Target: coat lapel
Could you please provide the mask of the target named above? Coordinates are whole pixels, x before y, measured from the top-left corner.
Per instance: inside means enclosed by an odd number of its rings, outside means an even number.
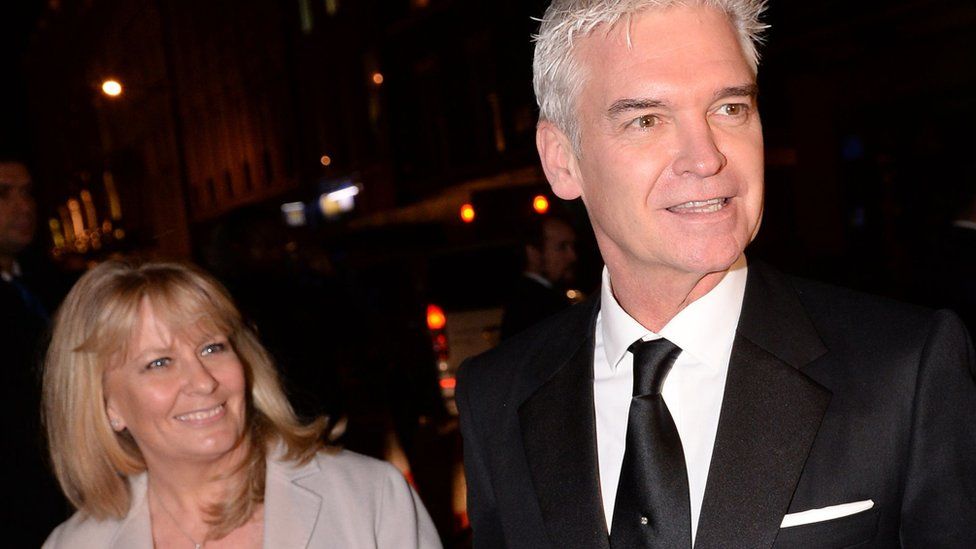
[[[268,469],[266,478],[265,501],[264,547],[288,549],[303,549],[307,547],[318,518],[322,499],[313,492],[301,486],[301,479],[319,472],[319,467],[314,459],[304,465],[293,467],[270,455],[267,464]]]
[[[130,506],[130,510],[122,521],[109,546],[113,549],[152,549],[153,545],[152,530],[147,495],[147,473],[143,473],[130,477],[130,495],[132,502]]]
[[[830,393],[800,372],[800,368],[826,352],[795,293],[783,276],[760,264],[750,265],[745,298],[730,361],[727,382],[696,540],[696,547],[771,547],[789,504],[830,399]]]
[[[542,384],[518,409],[523,443],[533,483],[548,535],[554,547],[580,547],[609,548],[609,537],[603,511],[599,480],[593,397],[593,361],[594,343],[593,332],[598,303],[594,302],[587,321],[566,338],[564,347],[552,341],[551,348],[564,350],[560,357],[545,366]],[[546,369],[556,368],[550,376]]]

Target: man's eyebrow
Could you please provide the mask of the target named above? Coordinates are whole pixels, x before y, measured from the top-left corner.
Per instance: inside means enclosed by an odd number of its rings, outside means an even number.
[[[615,101],[607,110],[606,115],[608,119],[613,119],[622,113],[630,111],[658,108],[665,106],[665,101],[646,98],[628,98]]]
[[[755,84],[745,84],[743,85],[727,87],[717,91],[714,95],[714,100],[717,100],[729,97],[749,97],[754,98],[758,96],[758,86]]]

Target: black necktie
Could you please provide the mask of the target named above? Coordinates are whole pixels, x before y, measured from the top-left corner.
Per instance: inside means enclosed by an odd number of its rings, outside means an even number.
[[[663,381],[681,350],[665,338],[646,342],[639,340],[628,349],[634,356],[634,391],[629,413],[626,438],[626,447],[616,495],[610,539],[612,549],[648,547],[675,548],[691,548],[690,500],[686,469],[682,446],[675,424],[661,393]]]

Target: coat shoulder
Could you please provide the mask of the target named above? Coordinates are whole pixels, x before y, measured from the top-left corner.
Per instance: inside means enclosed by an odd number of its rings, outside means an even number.
[[[43,545],[42,549],[55,549],[107,547],[118,529],[120,521],[113,519],[99,521],[79,511],[53,530]]]
[[[299,467],[303,472],[299,474],[300,483],[305,487],[325,494],[348,491],[349,495],[379,492],[391,485],[407,490],[407,483],[398,470],[387,462],[346,450],[335,448],[328,448],[318,452],[312,459],[310,463]],[[281,463],[285,467],[293,467],[288,463]]]
[[[938,311],[884,297],[797,277],[790,277],[790,282],[811,319],[820,330],[837,335],[844,334],[848,337],[857,337],[870,339],[881,338],[891,341],[924,338],[936,321],[952,319],[955,315],[949,311]]]
[[[571,346],[577,346],[584,338],[589,336],[592,329],[592,322],[599,308],[598,300],[591,299],[569,307],[504,341],[497,346],[465,361],[461,367],[462,371],[468,370],[467,374],[477,375],[484,371],[494,377],[507,370],[519,369],[520,365],[530,361],[541,353],[557,353]]]
[[[550,375],[552,370],[570,358],[588,338],[592,338],[595,317],[599,309],[599,301],[592,299],[572,306],[504,341],[496,347],[464,361],[459,369],[458,378],[459,406],[465,406],[467,399],[490,402],[519,402],[523,399]]]

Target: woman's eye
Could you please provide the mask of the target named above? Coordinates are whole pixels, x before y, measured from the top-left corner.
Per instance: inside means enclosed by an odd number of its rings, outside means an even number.
[[[170,363],[170,359],[167,357],[159,358],[151,361],[144,367],[148,370],[160,368],[166,366]]]
[[[643,115],[631,121],[631,125],[640,129],[647,129],[655,126],[658,122],[658,117],[654,115]]]
[[[201,352],[201,355],[208,355],[221,352],[226,348],[225,344],[221,343],[211,343],[213,344],[206,345]]]

